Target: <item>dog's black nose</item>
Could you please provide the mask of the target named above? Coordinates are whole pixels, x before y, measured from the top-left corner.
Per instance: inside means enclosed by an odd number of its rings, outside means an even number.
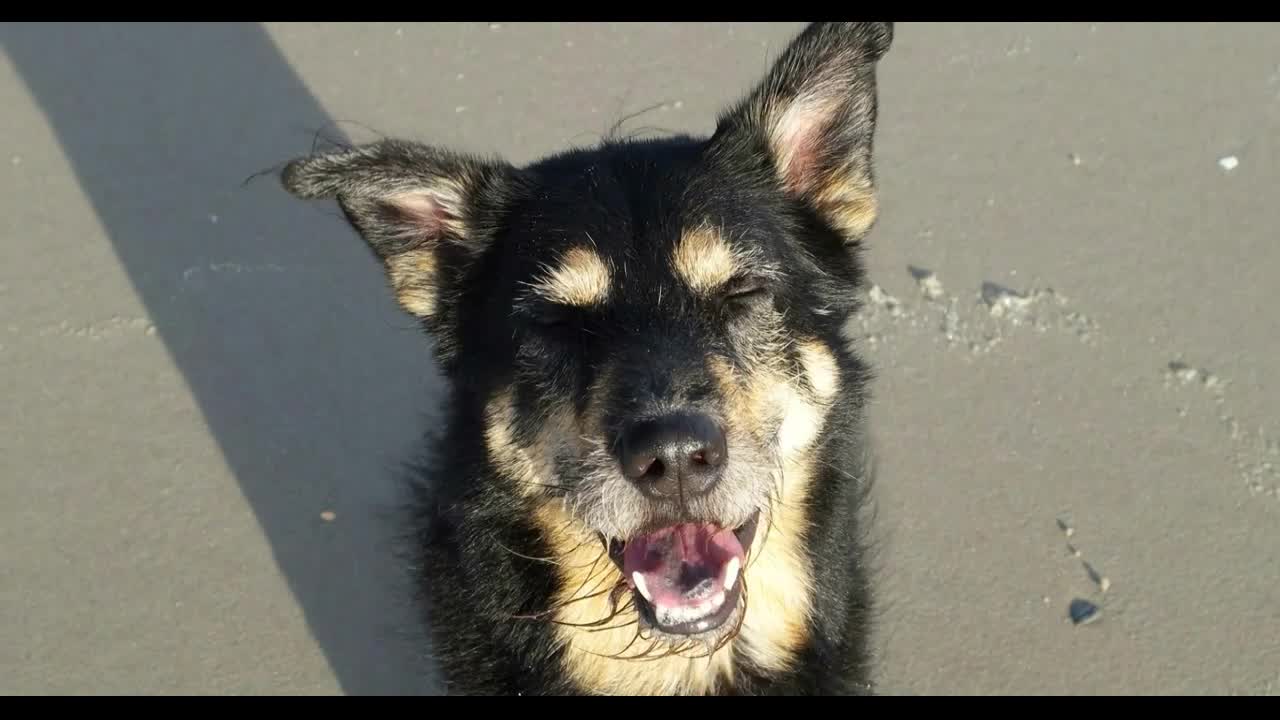
[[[711,418],[698,414],[680,414],[632,424],[621,436],[621,459],[624,475],[637,484],[641,491],[652,497],[672,498],[681,495],[687,497],[706,493],[718,482],[727,453],[725,434]]]

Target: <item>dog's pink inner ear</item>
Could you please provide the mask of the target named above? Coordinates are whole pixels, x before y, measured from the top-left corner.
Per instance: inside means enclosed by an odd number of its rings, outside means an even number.
[[[446,198],[426,190],[402,192],[385,199],[382,203],[388,214],[388,219],[395,228],[397,235],[418,237],[427,240],[439,240],[448,229],[458,221],[458,217],[449,206]]]
[[[821,180],[824,154],[830,152],[826,146],[829,141],[828,134],[839,108],[838,102],[830,96],[824,97],[815,92],[798,97],[780,109],[772,123],[771,142],[779,172],[787,188],[796,193],[805,194],[813,191]]]

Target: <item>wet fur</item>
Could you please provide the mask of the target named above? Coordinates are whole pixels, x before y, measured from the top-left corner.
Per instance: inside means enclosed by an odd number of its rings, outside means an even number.
[[[871,374],[844,338],[862,291],[861,242],[876,220],[872,147],[876,115],[874,66],[891,44],[892,26],[881,22],[810,25],[786,50],[758,87],[723,114],[713,137],[613,142],[555,155],[525,167],[395,140],[294,161],[281,173],[285,187],[301,198],[333,198],[387,270],[390,291],[436,340],[449,388],[443,428],[415,475],[413,555],[436,657],[449,692],[471,694],[857,694],[870,691],[871,591],[861,512],[872,479],[863,413]],[[623,539],[687,516],[741,524],[758,508],[763,516],[742,575],[744,598],[730,628],[712,643],[671,643],[642,635],[625,578],[607,556],[599,535]],[[633,419],[684,407],[708,413],[726,428],[731,461],[715,494],[670,507],[649,501],[619,478],[614,448],[620,429]]]

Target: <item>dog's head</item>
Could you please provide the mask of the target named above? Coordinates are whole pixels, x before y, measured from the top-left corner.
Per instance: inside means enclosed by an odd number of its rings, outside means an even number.
[[[446,371],[474,402],[491,466],[500,469],[495,489],[596,535],[619,568],[646,625],[665,637],[717,638],[731,632],[742,588],[750,581],[747,558],[782,506],[805,502],[804,478],[787,474],[813,456],[831,407],[863,383],[863,367],[844,348],[841,329],[856,306],[861,280],[858,246],[877,218],[872,146],[877,110],[875,65],[891,43],[891,25],[879,23],[813,24],[794,40],[756,89],[722,114],[712,137],[605,143],[522,167],[409,142],[389,141],[293,161],[282,174],[287,190],[303,198],[334,198],[382,262],[398,302],[434,335]]]

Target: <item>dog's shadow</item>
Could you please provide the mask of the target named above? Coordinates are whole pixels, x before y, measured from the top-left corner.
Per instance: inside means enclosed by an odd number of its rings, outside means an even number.
[[[254,24],[7,25],[0,27],[0,43],[40,104],[169,352],[193,393],[217,442],[272,545],[274,555],[345,693],[411,694],[440,692],[400,571],[402,563],[391,543],[399,530],[385,512],[399,501],[398,464],[417,444],[439,391],[426,339],[390,304],[380,269],[338,218],[287,197],[272,177],[244,186],[247,176],[309,149],[307,130],[333,124],[262,28]],[[318,518],[327,510],[337,516],[327,523]]]

